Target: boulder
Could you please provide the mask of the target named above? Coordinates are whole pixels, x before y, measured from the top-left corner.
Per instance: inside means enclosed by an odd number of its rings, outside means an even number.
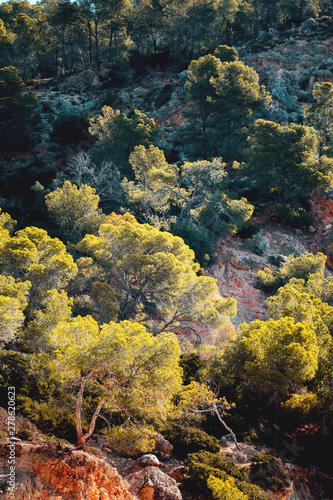
[[[155,451],[161,453],[165,455],[171,455],[173,450],[173,445],[160,434],[156,433],[157,434],[152,435],[152,437],[155,441]]]
[[[146,455],[142,455],[137,461],[137,465],[138,464],[143,467],[152,466],[158,467],[160,464],[159,460],[158,459],[155,455],[151,454],[144,454]]]
[[[315,30],[318,26],[318,24],[313,18],[309,18],[303,22],[300,28],[301,32],[311,31]]]
[[[140,500],[182,500],[182,496],[175,480],[173,479],[156,467],[148,467],[140,471],[129,475],[125,478],[129,485],[129,491]]]
[[[296,107],[295,105],[296,103],[296,99],[290,96],[286,88],[280,87],[274,87],[272,90],[272,96],[278,100],[282,106],[284,108],[288,111],[294,111]]]
[[[263,43],[267,43],[274,40],[274,39],[278,38],[279,34],[278,33],[275,29],[271,28],[267,31],[260,31],[256,39],[256,42]]]

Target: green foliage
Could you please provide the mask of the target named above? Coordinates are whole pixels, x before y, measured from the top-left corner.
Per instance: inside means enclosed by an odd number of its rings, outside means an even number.
[[[0,148],[7,150],[15,149],[17,151],[18,147],[27,146],[33,144],[31,125],[36,117],[37,98],[29,93],[24,93],[25,85],[23,81],[20,77],[16,68],[12,66],[0,68]]]
[[[286,472],[284,470],[280,459],[268,454],[256,454],[251,457],[251,463],[252,461],[250,472],[252,482],[260,482],[265,490],[268,489],[275,492],[285,488],[289,482]]]
[[[52,345],[50,341],[50,334],[56,327],[59,322],[68,320],[71,317],[72,311],[73,300],[68,298],[67,294],[63,290],[59,293],[56,289],[46,291],[45,295],[42,299],[40,304],[41,308],[34,311],[31,320],[23,331],[20,336],[21,347],[28,352],[41,353],[46,352],[50,353]]]
[[[168,424],[163,430],[163,436],[173,444],[173,452],[176,457],[182,460],[185,459],[188,454],[203,450],[209,451],[216,454],[220,448],[218,441],[215,437],[209,435],[199,428],[176,424]]]
[[[71,440],[74,436],[72,430],[74,422],[70,407],[73,403],[72,397],[66,387],[62,388],[54,376],[50,360],[42,356],[37,357],[14,351],[0,350],[0,397],[1,401],[6,401],[7,397],[6,393],[9,386],[15,386],[17,395],[16,406],[17,414],[22,415],[38,425],[40,429],[47,433],[55,433],[63,437],[65,436]]]
[[[205,155],[222,154],[229,158],[231,151],[231,145],[235,142],[233,153],[233,159],[235,159],[236,137],[236,132],[248,124],[253,112],[269,106],[270,95],[263,86],[259,86],[259,78],[255,70],[235,59],[235,55],[232,50],[222,46],[217,49],[217,53],[221,52],[222,58],[231,60],[231,62],[223,62],[217,57],[210,55],[204,56],[191,62],[188,71],[188,79],[186,83],[188,94],[188,100],[199,108],[199,114],[204,141]],[[215,149],[211,149],[215,140]],[[213,136],[213,144],[211,141]]]
[[[105,270],[112,279],[112,283],[120,306],[119,319],[126,319],[137,317],[149,319],[150,327],[162,332],[166,328],[177,331],[189,321],[199,321],[211,324],[220,324],[229,316],[237,313],[234,299],[219,299],[216,281],[206,276],[196,276],[200,266],[194,262],[194,253],[181,239],[167,232],[162,232],[152,226],[124,220],[119,225],[109,224],[101,224],[98,238],[88,234],[77,246],[78,250],[92,256]],[[152,319],[150,307],[160,314]]]
[[[11,234],[13,231],[17,221],[13,220],[9,214],[5,212],[0,208],[0,227],[6,231],[8,231],[8,234]]]
[[[23,312],[28,303],[29,291],[32,284],[28,281],[21,283],[17,281],[13,278],[0,275],[0,346],[7,342],[14,340],[19,330],[22,326],[25,318]]]
[[[282,408],[288,412],[295,415],[300,419],[308,415],[313,409],[318,410],[319,405],[319,401],[317,395],[312,392],[308,392],[304,390],[299,393],[293,395],[286,402],[282,404]]]
[[[215,50],[213,54],[216,57],[221,60],[222,63],[229,62],[233,62],[238,60],[238,55],[237,51],[233,48],[226,45],[219,45]]]
[[[57,370],[61,370],[64,377],[73,384],[80,384],[76,399],[76,424],[78,444],[83,447],[86,440],[93,433],[97,416],[106,402],[113,410],[124,410],[141,418],[149,415],[150,420],[164,418],[171,404],[172,395],[179,389],[181,381],[181,371],[178,363],[180,351],[176,337],[170,333],[162,333],[154,338],[141,324],[125,321],[118,323],[110,322],[99,328],[98,323],[91,316],[79,317],[70,321],[60,322],[50,335],[50,343],[58,349],[56,361]],[[82,408],[85,388],[90,380],[95,380],[99,391],[94,411],[87,432],[82,429]]]
[[[187,91],[188,100],[196,104],[200,107],[200,111],[203,122],[203,126],[205,127],[207,118],[212,110],[211,102],[215,95],[214,88],[211,83],[211,78],[218,76],[222,67],[222,63],[219,58],[211,55],[207,55],[199,58],[198,60],[193,60],[188,68],[188,72],[187,81],[185,86]]]
[[[45,201],[49,214],[61,228],[68,237],[73,240],[77,240],[87,233],[96,233],[100,224],[104,221],[104,216],[98,206],[100,198],[95,194],[96,190],[87,185],[83,185],[79,188],[69,181],[65,181],[62,187],[57,189],[45,196]]]
[[[114,290],[111,286],[104,282],[94,282],[92,286],[90,295],[94,302],[97,310],[98,319],[101,324],[116,320],[119,312],[119,305],[117,299],[116,294]]]
[[[52,125],[52,135],[55,140],[61,144],[68,145],[77,145],[85,138],[84,134],[85,130],[87,133],[89,126],[89,121],[84,115],[69,113],[60,113],[54,121]]]
[[[222,484],[218,482],[210,480],[210,484],[215,485],[213,487],[218,495],[220,485],[224,493],[223,483],[227,482],[227,485],[231,486],[234,491],[234,494],[240,494],[241,491],[249,500],[269,500],[271,497],[262,490],[259,486],[249,483],[248,479],[242,480],[237,478],[234,470],[228,466],[227,467],[230,472],[227,472],[222,468],[227,465],[218,463],[213,459],[212,463],[215,463],[218,467],[204,463],[201,462],[201,456],[199,454],[193,455],[195,459],[190,459],[189,464],[190,473],[195,477],[199,484],[204,486],[208,486],[209,477],[221,480]],[[203,456],[203,462],[208,461],[205,456]],[[200,461],[196,461],[198,457]],[[223,467],[219,468],[221,464]]]
[[[64,288],[77,273],[77,267],[74,262],[72,256],[66,252],[66,247],[59,239],[50,237],[45,230],[34,227],[28,227],[17,232],[11,238],[7,234],[7,239],[3,242],[3,246],[0,250],[0,266],[2,273],[8,276],[12,276],[20,281],[28,280],[31,284],[29,306],[29,315],[40,304],[48,290]]]
[[[264,289],[268,291],[275,291],[280,287],[284,285],[293,278],[308,280],[311,275],[317,273],[323,274],[326,261],[326,256],[319,252],[315,255],[311,253],[305,253],[297,257],[290,255],[277,272],[273,273],[271,269],[267,268],[263,271],[258,271],[258,276],[262,281]]]
[[[185,221],[178,220],[174,225],[173,223],[170,229],[173,235],[181,237],[188,246],[194,251],[196,260],[203,266],[210,264],[214,264],[215,256],[215,251],[213,246],[216,240],[212,232],[207,229],[198,226],[194,224],[190,224]]]
[[[135,182],[129,181],[125,178],[122,183],[124,190],[127,194],[129,200],[134,206],[138,204],[143,213],[144,221],[156,225],[163,221],[164,225],[168,226],[165,217],[170,208],[170,204],[174,196],[172,191],[176,191],[178,175],[179,175],[177,165],[169,165],[166,161],[163,151],[158,148],[151,145],[148,150],[143,145],[135,147],[129,158],[135,177]]]
[[[135,110],[128,116],[118,110],[114,111],[111,107],[105,106],[101,109],[102,114],[90,120],[90,125],[89,132],[98,138],[98,144],[109,158],[122,168],[127,175],[131,173],[128,166],[128,160],[130,153],[134,150],[135,146],[143,146],[147,148],[151,145],[156,144],[159,129],[154,120],[137,110]]]
[[[213,453],[206,451],[201,451],[197,453],[192,453],[188,456],[187,463],[190,468],[195,466],[196,463],[201,463],[213,468],[218,469],[227,473],[228,475],[233,477],[242,481],[249,481],[249,475],[247,469],[238,467],[234,465],[232,461],[222,455],[218,453]]]
[[[292,204],[275,204],[275,219],[290,227],[301,229],[306,229],[313,224],[315,220],[314,216],[301,207],[295,206],[290,205]]]
[[[195,236],[198,241],[193,240],[198,250],[198,259],[207,261],[213,251],[212,246],[214,240],[220,235],[230,235],[241,229],[251,219],[253,208],[244,197],[239,200],[230,199],[227,194],[221,192],[221,184],[226,175],[226,164],[222,162],[220,158],[214,158],[210,161],[185,162],[179,170],[175,165],[170,165],[166,162],[163,152],[154,146],[150,146],[149,150],[140,145],[131,153],[130,158],[135,177],[135,182],[124,179],[122,184],[133,207],[139,207],[144,220],[158,227],[169,229],[171,223],[176,230],[182,228],[189,237]],[[205,241],[209,254],[204,253],[197,247],[201,240]],[[176,205],[179,211],[177,215],[175,209]],[[207,236],[209,230],[212,236]]]
[[[315,102],[310,105],[305,106],[305,119],[307,124],[316,128],[321,136],[322,141],[326,144],[332,145],[333,137],[333,84],[330,82],[317,82],[314,86],[312,94]]]
[[[11,66],[9,67],[5,67],[0,69],[0,98],[3,99],[7,97],[14,97],[21,93],[25,86],[23,80],[18,76],[18,71],[15,67]],[[2,109],[2,113],[5,112]],[[0,116],[3,117],[2,114]],[[0,102],[3,103],[3,101]]]
[[[267,300],[268,306],[268,314],[274,319],[278,319],[284,316],[292,317],[297,321],[308,323],[315,330],[319,341],[324,342],[328,332],[332,333],[333,329],[333,307],[322,301],[311,289],[312,288],[305,284],[305,280],[293,278],[286,284],[278,290],[276,294]]]
[[[235,485],[235,481],[231,478],[224,480],[215,477],[211,475],[207,480],[207,484],[208,488],[212,491],[212,495],[214,499],[219,500],[248,500],[249,497],[241,492]]]
[[[268,400],[272,405],[285,400],[305,384],[313,379],[318,368],[318,357],[319,351],[316,334],[309,324],[301,323],[295,323],[292,317],[284,317],[275,321],[271,319],[266,322],[257,320],[248,325],[244,323],[240,326],[240,331],[236,340],[227,350],[225,355],[226,373],[232,372],[236,384],[242,382],[240,389],[245,394],[246,390],[253,394]]]
[[[252,133],[249,138],[249,148],[247,154],[248,168],[253,177],[260,192],[266,196],[274,196],[285,203],[290,203],[296,189],[302,189],[302,194],[310,194],[316,190],[324,191],[333,185],[333,160],[324,156],[318,157],[318,138],[313,129],[306,126],[293,123],[283,126],[270,121],[259,119],[255,123]]]
[[[132,457],[137,457],[143,454],[151,452],[155,449],[155,440],[151,437],[155,430],[146,426],[135,426],[127,424],[127,425],[113,427],[109,430],[105,430],[104,433],[107,437],[108,447],[115,450],[123,456]]]
[[[180,365],[183,371],[183,383],[185,386],[189,384],[193,381],[200,381],[200,369],[204,368],[208,363],[203,359],[196,353],[192,353],[188,355],[182,354],[180,358]]]

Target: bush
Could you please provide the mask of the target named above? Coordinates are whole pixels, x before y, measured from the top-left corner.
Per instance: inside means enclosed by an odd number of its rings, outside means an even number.
[[[243,493],[247,496],[248,500],[270,500],[271,498],[258,486],[250,483],[245,480],[241,480],[228,475],[228,473],[223,470],[192,460],[189,464],[190,473],[194,476],[200,485],[208,487],[208,484],[207,484],[212,477],[218,479],[222,480],[224,482],[230,481],[232,479],[233,486],[238,490]]]
[[[215,453],[221,449],[218,440],[214,437],[209,435],[200,429],[193,427],[187,427],[176,424],[169,424],[163,431],[164,437],[172,443],[174,447],[173,450],[175,456],[180,459],[185,459],[188,454],[203,450],[209,451]]]
[[[155,101],[155,106],[157,109],[162,107],[164,105],[170,100],[173,91],[173,87],[171,84],[167,84],[160,90],[159,90],[156,96]]]
[[[275,273],[269,268],[266,268],[258,272],[258,277],[262,282],[263,289],[268,293],[275,293],[278,289],[286,284],[293,278],[302,279],[306,282],[312,274],[318,273],[323,274],[327,257],[323,253],[319,252],[315,255],[307,252],[295,258],[293,255],[289,255],[286,261],[281,266],[279,270]]]
[[[180,236],[189,247],[195,252],[196,260],[203,266],[212,265],[214,262],[215,254],[213,246],[216,241],[216,238],[211,231],[209,231],[203,228],[188,224],[184,221],[180,221],[171,226],[171,233],[176,236]]]
[[[25,89],[25,84],[18,74],[18,71],[14,66],[6,67],[0,69],[0,148],[6,151],[13,150],[16,152],[25,150],[32,145],[36,137],[33,131],[33,126],[37,124],[41,117],[36,113],[37,105],[37,97],[28,93],[24,93]]]
[[[209,466],[226,472],[226,473],[234,478],[244,481],[249,481],[249,476],[247,470],[243,468],[240,468],[233,464],[233,462],[218,453],[213,453],[206,451],[202,451],[197,453],[193,453],[189,455],[187,461],[187,465],[195,469],[195,464],[198,463],[205,464]]]
[[[69,145],[76,145],[80,143],[85,138],[84,133],[88,131],[89,125],[88,119],[84,116],[79,114],[67,113],[60,113],[53,123],[52,134],[53,138],[58,142],[62,144]]]
[[[40,358],[18,352],[2,350],[0,353],[0,401],[6,401],[7,397],[7,386],[15,386],[17,395],[16,404],[17,415],[21,415],[27,418],[38,426],[38,428],[45,432],[52,432],[56,434],[60,437],[65,437],[70,440],[74,440],[77,437],[73,431],[73,423],[72,407],[73,401],[70,392],[65,389],[60,389],[52,374],[51,362],[41,356]]]
[[[196,353],[192,353],[188,355],[183,354],[180,358],[180,362],[179,363],[183,371],[183,384],[186,385],[190,384],[193,381],[200,381],[200,369],[207,367],[207,362],[203,359]]]
[[[152,436],[154,429],[142,426],[137,426],[125,425],[123,426],[117,426],[103,432],[107,436],[108,442],[108,446],[122,455],[128,457],[136,457],[154,450],[155,448],[155,441]]]
[[[284,470],[280,459],[268,454],[256,454],[251,457],[252,465],[251,464],[250,476],[252,481],[259,484],[264,490],[269,489],[275,492],[280,490],[287,486],[289,482],[288,477]]]
[[[248,500],[248,497],[238,489],[233,478],[228,478],[225,480],[219,479],[211,475],[207,481],[207,485],[212,492],[212,495],[215,500]]]
[[[293,207],[290,205],[282,205],[278,204],[275,208],[275,219],[280,222],[290,227],[298,229],[304,229],[309,227],[315,220],[313,215],[308,212],[303,208],[299,207]]]

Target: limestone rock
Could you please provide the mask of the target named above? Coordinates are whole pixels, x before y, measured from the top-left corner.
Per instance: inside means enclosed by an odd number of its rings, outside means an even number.
[[[316,29],[318,27],[318,23],[312,18],[309,18],[303,22],[300,28],[301,32],[311,31]]]
[[[272,96],[276,98],[287,111],[293,111],[295,108],[295,103],[296,99],[291,97],[286,89],[287,88],[275,87],[274,87],[272,91]]]
[[[167,455],[171,455],[173,450],[173,445],[163,437],[163,435],[157,433],[152,436],[152,437],[155,441],[155,451]]]
[[[130,486],[129,491],[141,500],[182,500],[182,496],[175,480],[170,477],[159,469],[155,467],[148,467],[140,471],[125,477]]]
[[[103,459],[92,456],[80,450],[72,450],[68,453],[60,455],[53,446],[25,445],[21,454],[16,461],[16,483],[15,494],[8,491],[1,497],[5,500],[29,500],[33,499],[56,500],[134,500],[126,482],[117,472],[117,470],[109,466]],[[0,469],[5,466],[0,460]]]
[[[151,454],[146,454],[142,456],[137,460],[137,462],[138,464],[143,467],[152,466],[158,467],[160,464],[160,463],[158,459],[155,455]]]

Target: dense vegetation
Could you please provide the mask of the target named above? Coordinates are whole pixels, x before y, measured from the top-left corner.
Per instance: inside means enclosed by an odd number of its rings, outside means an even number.
[[[220,297],[216,281],[203,268],[213,263],[217,239],[238,235],[252,252],[262,252],[255,240],[260,237],[251,217],[270,209],[277,221],[306,230],[314,220],[310,210],[310,196],[333,188],[333,83],[316,83],[302,123],[279,124],[266,118],[272,99],[254,70],[240,61],[238,51],[228,45],[253,43],[259,31],[274,28],[286,32],[309,16],[333,15],[331,3],[319,0],[281,1],[254,0],[152,1],[103,0],[45,1],[33,6],[22,0],[11,0],[0,5],[0,151],[1,161],[0,219],[0,398],[5,402],[8,385],[16,385],[18,412],[38,425],[40,429],[84,447],[92,436],[104,432],[110,446],[128,457],[153,450],[152,433],[160,431],[174,444],[174,455],[187,463],[196,487],[214,499],[267,499],[270,495],[263,490],[277,491],[288,483],[279,459],[270,455],[254,455],[250,474],[220,456],[218,438],[230,424],[241,440],[274,444],[304,424],[317,428],[317,436],[333,438],[333,278],[325,273],[325,254],[291,255],[274,267],[259,271],[258,282],[267,295],[268,319],[242,324],[235,333],[228,322],[236,313],[236,299]],[[91,137],[90,150],[72,154],[64,168],[56,168],[39,158],[30,159],[18,174],[9,170],[8,161],[15,152],[25,152],[40,140],[39,124],[45,112],[32,91],[48,77],[52,82],[86,70],[90,81],[97,75],[104,86],[99,113],[59,113],[54,117],[50,136],[58,151],[76,145],[85,137]],[[181,111],[186,120],[166,142],[160,127],[147,113],[134,109],[126,113],[109,105],[123,84],[137,81],[153,66],[174,74],[187,69]],[[155,98],[157,109],[169,101],[173,88],[168,83]]]

